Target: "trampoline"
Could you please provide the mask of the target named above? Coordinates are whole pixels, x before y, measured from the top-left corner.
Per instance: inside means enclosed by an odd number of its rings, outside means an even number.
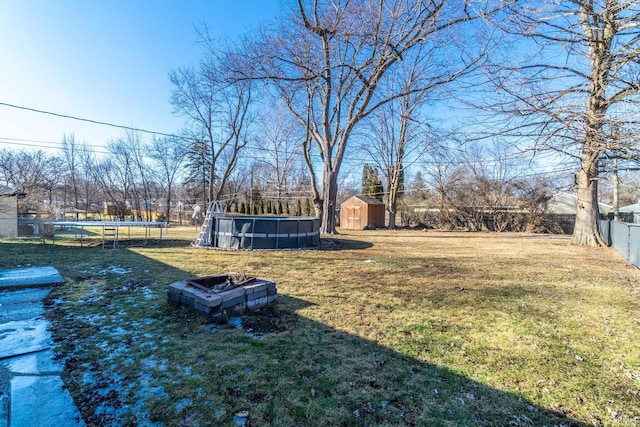
[[[107,242],[107,237],[113,238],[113,248],[117,247],[121,233],[121,228],[127,228],[127,237],[131,241],[130,229],[133,227],[144,228],[144,234],[143,245],[145,245],[151,237],[151,229],[156,228],[160,229],[159,238],[162,239],[163,229],[167,227],[167,223],[163,222],[124,221],[123,221],[53,221],[44,223],[45,229],[42,234],[42,241],[45,243],[46,230],[51,230],[50,234],[52,241],[52,245],[55,245],[56,233],[57,231],[60,238],[63,230],[73,227],[75,238],[79,233],[81,246],[84,246],[85,236],[84,229],[87,227],[97,228],[101,229],[102,245],[104,249]]]

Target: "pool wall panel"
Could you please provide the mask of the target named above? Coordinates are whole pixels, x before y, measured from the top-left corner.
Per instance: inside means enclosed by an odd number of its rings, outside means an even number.
[[[212,245],[219,248],[230,249],[290,249],[316,247],[320,244],[319,222],[318,218],[308,217],[255,217],[233,216],[231,217],[217,217],[213,219],[215,223],[212,229]]]

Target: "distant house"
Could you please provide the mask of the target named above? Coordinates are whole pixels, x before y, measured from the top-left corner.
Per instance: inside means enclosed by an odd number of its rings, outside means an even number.
[[[561,192],[551,197],[547,202],[545,208],[546,213],[560,215],[575,215],[577,212],[577,202],[578,200],[577,195],[565,192]],[[598,203],[600,215],[606,215],[613,211],[613,206],[603,203]]]
[[[368,227],[383,228],[385,225],[385,207],[384,203],[374,198],[358,195],[350,198],[341,204],[340,221],[340,225],[342,229],[360,230]]]
[[[578,200],[577,195],[565,192],[561,192],[551,197],[545,204],[545,210],[548,220],[548,226],[552,229],[560,229],[563,233],[572,234],[575,224]],[[604,203],[599,203],[598,205],[601,218],[606,218],[609,213],[613,211],[613,207]]]
[[[622,207],[619,208],[620,217],[620,221],[630,222],[635,223],[640,223],[640,203],[633,204]]]
[[[0,185],[0,238],[14,237],[18,237],[18,199],[27,196],[24,192],[6,186]]]

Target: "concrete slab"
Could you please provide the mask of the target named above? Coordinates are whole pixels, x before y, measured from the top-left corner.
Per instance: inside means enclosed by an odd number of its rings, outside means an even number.
[[[63,365],[58,361],[54,360],[54,355],[51,349],[20,356],[8,358],[0,360],[0,365],[4,366],[12,374],[32,375],[53,374],[59,374],[63,372]]]
[[[0,359],[6,358],[49,349],[51,347],[52,339],[47,327],[49,323],[44,319],[36,318],[36,319],[13,321],[0,324]]]
[[[9,427],[9,398],[8,390],[4,391],[3,389],[0,393],[0,427]]]
[[[28,288],[12,291],[0,291],[0,323],[20,320],[24,320],[41,316],[44,312],[44,308],[41,301],[49,294],[51,288]]]
[[[11,381],[10,426],[69,427],[85,426],[77,409],[68,391],[64,387],[62,380],[59,376],[16,376]]]
[[[27,267],[29,268],[10,269],[0,270],[0,289],[16,289],[32,287],[49,286],[55,284],[59,284],[65,281],[55,267]]]

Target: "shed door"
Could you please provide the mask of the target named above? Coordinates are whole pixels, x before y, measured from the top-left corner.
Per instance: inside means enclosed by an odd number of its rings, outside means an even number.
[[[347,228],[356,230],[362,228],[361,223],[361,209],[358,205],[358,207],[347,207]]]

